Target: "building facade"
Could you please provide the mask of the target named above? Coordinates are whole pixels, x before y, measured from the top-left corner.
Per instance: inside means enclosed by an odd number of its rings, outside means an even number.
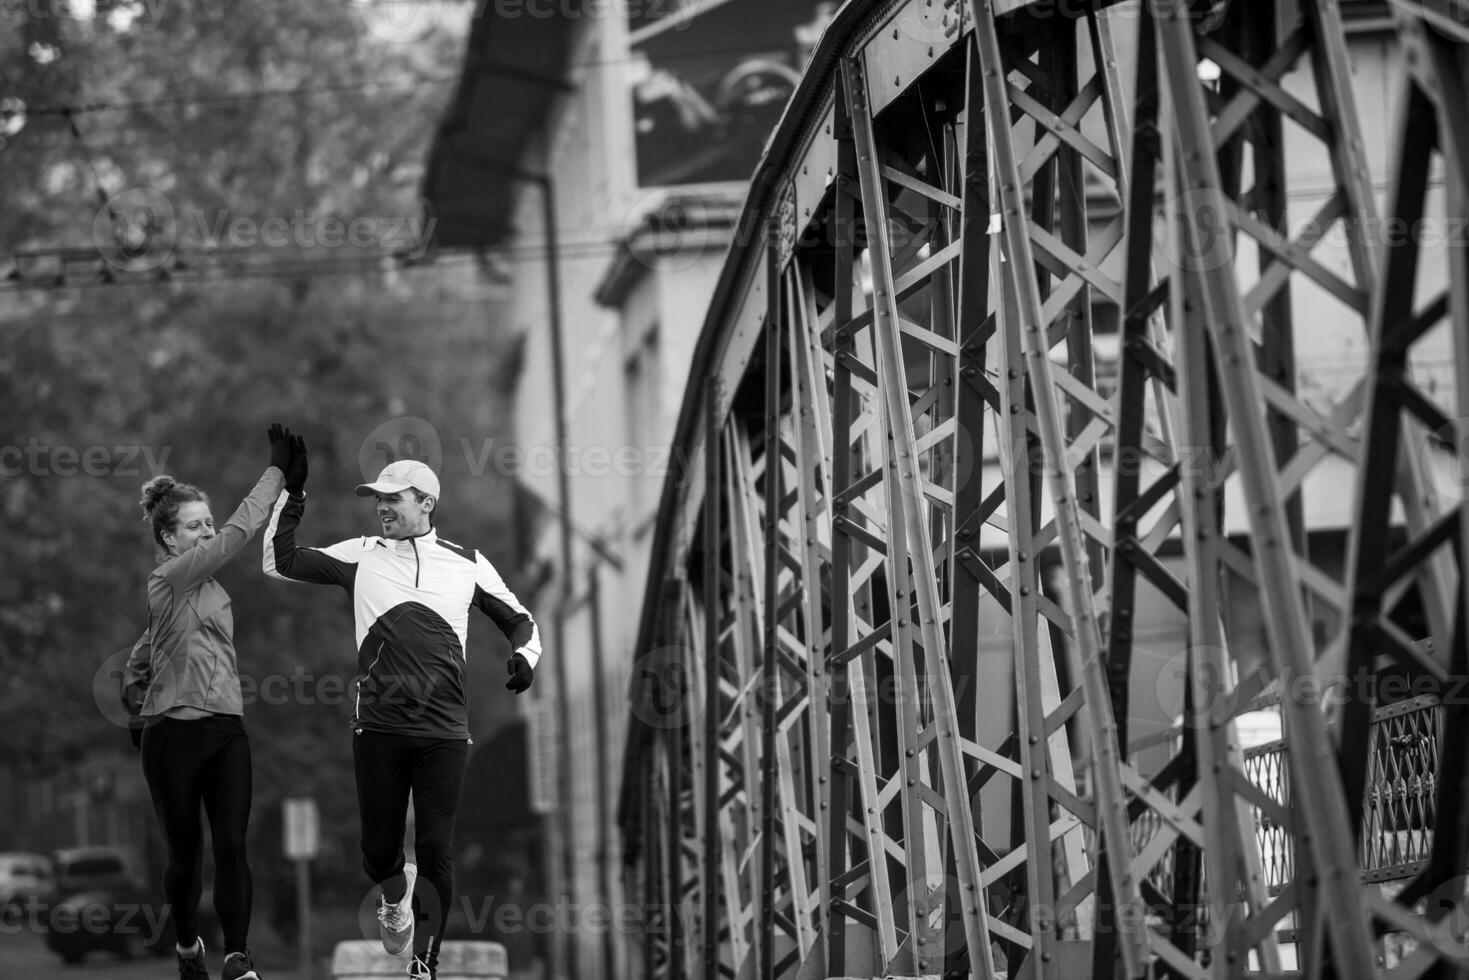
[[[535,801],[546,815],[552,894],[574,926],[551,937],[545,951],[563,977],[633,977],[651,968],[644,933],[691,928],[684,906],[645,902],[639,842],[618,832],[628,734],[684,724],[652,694],[690,681],[667,650],[679,637],[640,635],[648,589],[653,533],[669,479],[693,481],[674,435],[696,344],[728,255],[757,246],[738,230],[746,182],[834,6],[714,0],[664,11],[663,5],[596,5],[537,20],[524,7],[481,3],[458,108],[440,138],[436,207],[474,198],[445,245],[483,248],[510,288],[509,313],[524,341],[514,398],[515,450],[497,458],[535,502],[525,558],[548,569],[539,593],[525,598],[545,624],[548,654],[528,710]],[[1370,353],[1365,336],[1342,331],[1343,312],[1330,288],[1294,285],[1287,301],[1294,343],[1293,385],[1303,400],[1325,415],[1348,399]],[[1385,199],[1391,145],[1371,135],[1389,132],[1400,64],[1385,3],[1343,4],[1358,109],[1379,208]],[[1129,721],[1135,739],[1166,738],[1183,708],[1184,676],[1167,674],[1188,643],[1188,621],[1144,584],[1138,602],[1133,683],[1154,693]],[[1314,559],[1331,579],[1342,576],[1352,499],[1339,488],[1352,472],[1327,460],[1304,479],[1298,501]],[[1288,210],[1299,229],[1331,207],[1332,163],[1312,138],[1287,126],[1282,133]],[[1107,395],[1118,365],[1118,303],[1097,291],[1090,309],[1099,392]],[[1422,347],[1413,368],[1444,406],[1454,404],[1452,356],[1445,328],[1441,345]],[[1228,607],[1232,636],[1264,636],[1258,605],[1246,597]],[[1136,62],[1133,22],[1124,3],[1111,12],[1120,63]],[[1278,715],[1268,708],[1240,725],[1245,741],[1262,744],[1279,736]],[[989,487],[1003,480],[997,433],[987,432],[979,482]],[[1246,280],[1269,277],[1269,257],[1243,246],[1232,258]],[[1314,251],[1321,268],[1345,276],[1352,257],[1344,240]],[[1225,485],[1226,534],[1245,532],[1238,481]],[[1122,203],[1099,189],[1088,217],[1099,224],[1114,218]],[[1284,89],[1315,108],[1308,71],[1286,74]],[[1100,509],[1109,513],[1113,459],[1099,457]],[[1425,254],[1424,283],[1444,281],[1443,253]],[[984,527],[978,547],[1005,550],[1004,528]],[[1343,627],[1324,613],[1315,626],[1323,642]],[[1105,146],[1104,120],[1092,116],[1081,129]],[[1101,271],[1116,279],[1123,259],[1114,254]],[[1086,735],[1078,732],[1071,751],[1085,757]],[[1008,646],[1007,631],[984,641]]]
[[[587,978],[639,976],[637,933],[667,924],[643,922],[639,899],[624,892],[624,849],[615,829],[629,686],[651,681],[659,652],[635,649],[655,517],[665,480],[679,471],[671,436],[702,318],[734,234],[733,221],[752,171],[834,3],[739,0],[696,4],[590,4],[549,14],[533,4],[479,4],[460,91],[435,147],[427,193],[440,219],[440,246],[479,248],[507,287],[507,315],[524,338],[513,399],[516,437],[492,462],[517,480],[528,502],[525,568],[544,568],[539,592],[523,597],[541,620],[548,654],[526,710],[531,750],[531,795],[555,840],[543,872],[561,883],[547,894],[578,927],[550,936],[540,948],[566,976]],[[559,329],[564,435],[557,436],[555,321]],[[570,575],[562,574],[563,531],[569,526]]]

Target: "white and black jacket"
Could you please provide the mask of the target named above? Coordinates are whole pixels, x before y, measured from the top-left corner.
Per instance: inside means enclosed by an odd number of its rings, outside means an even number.
[[[534,668],[542,652],[535,622],[491,564],[478,552],[446,541],[432,529],[422,536],[400,540],[366,535],[321,548],[297,547],[294,534],[304,511],[305,498],[281,492],[264,535],[263,569],[270,578],[341,586],[352,598],[358,662],[353,729],[442,738],[469,738],[466,693],[466,645],[469,609],[476,606],[490,618]]]

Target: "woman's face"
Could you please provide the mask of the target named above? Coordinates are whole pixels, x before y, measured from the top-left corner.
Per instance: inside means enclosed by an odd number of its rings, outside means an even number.
[[[214,537],[215,533],[209,505],[203,501],[191,501],[180,505],[174,529],[170,532],[164,532],[163,537],[171,555],[178,555]]]

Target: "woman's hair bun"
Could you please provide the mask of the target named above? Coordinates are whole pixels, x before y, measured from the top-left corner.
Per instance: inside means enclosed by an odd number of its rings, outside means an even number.
[[[176,480],[171,475],[160,475],[151,479],[142,486],[142,495],[140,503],[146,514],[150,514],[160,501],[165,498],[172,489],[178,485]]]

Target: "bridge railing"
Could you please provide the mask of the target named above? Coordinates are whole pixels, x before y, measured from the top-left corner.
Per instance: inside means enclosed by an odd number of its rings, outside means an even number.
[[[1376,708],[1372,724],[1368,788],[1363,800],[1364,827],[1360,848],[1360,869],[1363,882],[1395,881],[1412,877],[1425,867],[1432,847],[1443,710],[1438,698],[1421,695]],[[1269,894],[1277,894],[1295,879],[1297,869],[1294,830],[1255,807],[1251,809],[1264,882]],[[1244,773],[1254,785],[1288,812],[1293,809],[1289,770],[1288,740],[1283,738],[1248,748],[1244,753]],[[1163,820],[1151,811],[1132,824],[1134,846],[1142,848],[1160,828]],[[1150,874],[1150,882],[1164,895],[1171,895],[1172,863],[1163,861]]]

